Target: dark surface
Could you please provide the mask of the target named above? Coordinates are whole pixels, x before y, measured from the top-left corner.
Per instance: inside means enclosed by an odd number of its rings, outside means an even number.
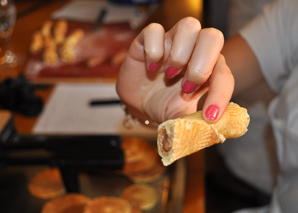
[[[266,205],[270,202],[270,197],[260,192],[251,186],[234,176],[229,170],[226,166],[222,157],[218,152],[216,146],[205,149],[206,165],[205,187],[206,199],[206,213],[228,213],[237,210],[245,208],[258,207]]]

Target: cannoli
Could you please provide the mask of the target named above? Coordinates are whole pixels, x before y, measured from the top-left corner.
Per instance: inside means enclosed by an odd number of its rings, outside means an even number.
[[[178,159],[191,154],[205,148],[218,143],[222,143],[227,139],[236,138],[241,136],[246,133],[250,118],[247,112],[247,110],[234,103],[230,103],[227,107],[221,119],[212,125],[208,123],[201,117],[201,111],[192,114],[181,118],[169,120],[159,125],[157,143],[159,155],[162,157],[162,161],[165,166],[169,165]]]

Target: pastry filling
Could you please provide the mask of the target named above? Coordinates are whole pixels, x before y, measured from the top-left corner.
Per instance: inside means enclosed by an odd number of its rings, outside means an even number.
[[[163,153],[168,154],[166,153],[170,151],[172,147],[172,143],[170,139],[166,133],[166,130],[164,129],[163,128],[162,133],[161,141],[160,141]]]

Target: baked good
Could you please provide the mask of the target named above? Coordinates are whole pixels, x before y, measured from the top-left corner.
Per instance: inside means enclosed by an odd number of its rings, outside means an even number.
[[[46,199],[53,198],[60,196],[65,193],[65,189],[60,172],[57,168],[53,168],[49,169],[46,169],[42,171],[37,173],[31,180],[28,186],[29,192],[34,196],[38,198]]]
[[[55,25],[53,33],[54,35],[55,41],[57,45],[60,45],[64,42],[68,27],[68,25],[67,21],[63,20],[59,20]]]
[[[33,36],[32,41],[30,47],[30,52],[33,54],[37,54],[41,52],[44,46],[44,42],[42,34],[39,32],[35,32]]]
[[[77,45],[79,41],[81,41],[84,36],[84,31],[81,29],[76,29],[66,38],[60,50],[61,60],[65,62],[74,62],[76,57],[76,55],[74,51],[75,46]]]
[[[152,146],[148,146],[146,152],[145,152],[140,160],[129,163],[130,162],[125,162],[123,167],[122,172],[126,174],[137,173],[150,170],[156,163],[158,159],[158,154],[157,149]]]
[[[218,143],[223,143],[227,139],[239,137],[246,133],[250,118],[245,108],[243,108],[236,104],[231,102],[227,107],[221,119],[212,125],[208,123],[201,117],[201,111],[192,114],[181,118],[169,120],[159,125],[157,143],[159,155],[162,157],[162,161],[164,165],[169,165],[176,160],[193,153],[202,149]]]
[[[158,199],[158,196],[156,190],[151,186],[144,184],[133,184],[124,189],[122,194],[121,197],[127,200],[132,204],[130,205],[136,205],[140,206],[141,210],[149,210],[153,208],[157,203]]]
[[[84,211],[85,206],[91,201],[91,199],[81,194],[75,193],[70,193],[57,198],[52,200],[45,203],[42,208],[41,213],[83,213]]]
[[[124,152],[125,162],[127,163],[131,163],[139,161],[144,158],[148,149],[152,149],[152,145],[143,139],[138,137],[134,137],[124,136],[122,139],[121,148],[122,148]]]
[[[45,22],[44,23],[41,29],[41,33],[44,37],[47,36],[51,35],[52,25],[53,27],[53,22],[49,20]]]
[[[127,174],[129,178],[130,179],[135,182],[138,183],[147,183],[152,182],[160,178],[165,172],[166,168],[162,163],[161,161],[157,160],[155,165],[150,169],[145,171],[139,172],[137,173]]]
[[[112,197],[103,196],[94,199],[86,205],[84,212],[85,213],[131,213],[132,209],[132,208],[128,201],[122,198]]]

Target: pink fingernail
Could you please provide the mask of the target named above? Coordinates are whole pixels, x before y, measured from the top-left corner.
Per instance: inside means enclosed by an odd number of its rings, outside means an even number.
[[[158,65],[157,63],[153,63],[155,64],[151,64],[149,67],[149,71],[153,72],[157,69]]]
[[[193,92],[195,90],[196,86],[196,85],[192,83],[187,81],[187,83],[186,81],[182,87],[183,92],[188,94]]]
[[[214,105],[210,105],[207,109],[205,113],[207,119],[212,120],[212,121],[216,120],[217,116],[218,116],[219,110],[218,106]]]
[[[177,75],[177,74],[179,70],[171,67],[169,67],[169,69],[168,67],[165,73],[165,74],[168,78],[172,78]]]

